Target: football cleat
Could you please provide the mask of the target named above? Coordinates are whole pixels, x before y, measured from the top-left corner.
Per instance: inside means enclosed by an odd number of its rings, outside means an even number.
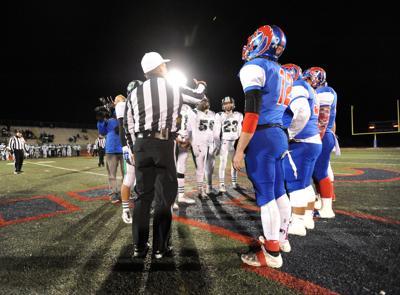
[[[291,246],[288,240],[280,242],[279,243],[280,251],[283,252],[287,253],[291,252]]]
[[[315,223],[312,217],[313,216],[306,216],[304,221],[304,225],[306,229],[311,230],[315,228]]]
[[[196,203],[194,199],[187,197],[186,196],[182,194],[181,196],[181,193],[178,197],[178,203],[192,204]]]
[[[259,237],[260,245],[261,243],[261,248],[258,252],[254,253],[249,253],[243,254],[241,255],[241,259],[245,264],[256,267],[267,266],[273,268],[279,268],[282,266],[283,262],[282,257],[280,253],[276,256],[274,256],[267,252],[266,247],[266,243],[268,243],[269,242],[264,239],[264,237]]]
[[[226,191],[226,189],[225,184],[221,183],[219,186],[219,192],[221,193],[225,193]]]
[[[304,222],[301,223],[297,222],[293,222],[293,221],[289,224],[288,233],[288,234],[302,236],[306,236],[306,229],[304,225]]]

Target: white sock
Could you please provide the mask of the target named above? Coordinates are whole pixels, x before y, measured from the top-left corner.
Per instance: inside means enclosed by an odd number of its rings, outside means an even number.
[[[322,210],[332,210],[332,198],[321,198],[322,204]]]
[[[275,200],[277,204],[280,214],[280,241],[286,241],[287,239],[287,233],[290,220],[291,212],[291,207],[290,202],[288,196],[285,194]]]
[[[261,207],[261,218],[264,235],[267,240],[274,240],[279,241],[280,222],[281,224],[279,209],[276,201],[274,200],[273,200],[268,203],[262,206]]]

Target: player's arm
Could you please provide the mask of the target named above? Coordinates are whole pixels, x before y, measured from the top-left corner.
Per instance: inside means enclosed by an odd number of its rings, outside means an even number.
[[[222,127],[221,121],[221,117],[218,113],[215,115],[214,124],[214,133],[213,131],[214,136],[214,140],[217,142],[219,142],[221,137]]]
[[[182,98],[183,102],[188,104],[195,105],[199,103],[204,97],[206,90],[206,83],[202,81],[200,81],[194,80],[197,85],[196,89],[192,89],[188,87],[184,86],[185,87],[180,87],[180,91]]]
[[[242,129],[236,149],[233,161],[233,165],[236,170],[239,170],[244,167],[244,152],[255,132],[257,127],[262,98],[261,88],[265,85],[265,70],[256,65],[249,65],[243,67],[240,72],[240,78],[245,94],[245,114]]]
[[[107,125],[108,125],[106,120],[102,120],[97,122],[97,128],[100,134],[104,136],[107,135]]]
[[[238,124],[237,129],[238,127],[237,131],[238,129],[238,134],[240,135],[242,131],[243,117],[244,116],[240,113],[239,112],[239,117]]]
[[[291,101],[290,106],[290,108],[293,113],[293,117],[290,126],[288,127],[289,139],[292,139],[303,130],[307,123],[310,117],[311,113],[309,105],[307,99],[304,97],[298,97]]]

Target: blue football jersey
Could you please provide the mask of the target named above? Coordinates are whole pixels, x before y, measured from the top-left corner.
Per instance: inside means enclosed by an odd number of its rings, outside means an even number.
[[[317,94],[317,99],[319,103],[320,107],[325,106],[330,106],[330,111],[329,122],[327,128],[327,130],[331,130],[333,128],[336,117],[337,95],[335,91],[331,87],[327,86],[322,86],[324,87],[317,88],[316,92]]]
[[[292,122],[293,114],[291,107],[292,102],[302,97],[306,98],[308,102],[308,106],[310,109],[310,117],[302,131],[293,138],[298,139],[306,139],[319,134],[318,123],[318,113],[319,109],[314,89],[306,82],[303,80],[298,80],[293,83],[292,90],[290,94],[290,100],[289,107],[285,111],[283,117],[283,123],[286,128],[288,128]]]
[[[269,124],[282,124],[282,116],[290,101],[289,98],[289,94],[293,83],[291,75],[285,72],[278,63],[262,58],[256,58],[245,63],[240,71],[240,78],[244,92],[256,89],[261,90],[262,96],[262,101],[259,113],[258,125]]]

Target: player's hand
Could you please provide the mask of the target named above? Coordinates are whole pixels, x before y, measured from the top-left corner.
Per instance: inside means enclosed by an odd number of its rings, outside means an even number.
[[[122,148],[123,152],[123,156],[125,160],[129,165],[133,165],[134,161],[132,152],[131,151],[128,146],[125,146]]]
[[[244,152],[240,151],[237,150],[234,155],[232,162],[233,162],[233,166],[235,170],[239,171],[245,166],[244,163]]]
[[[122,212],[122,219],[124,222],[124,223],[128,224],[132,224],[132,217],[130,211],[130,210],[128,207],[127,209],[123,209]]]

